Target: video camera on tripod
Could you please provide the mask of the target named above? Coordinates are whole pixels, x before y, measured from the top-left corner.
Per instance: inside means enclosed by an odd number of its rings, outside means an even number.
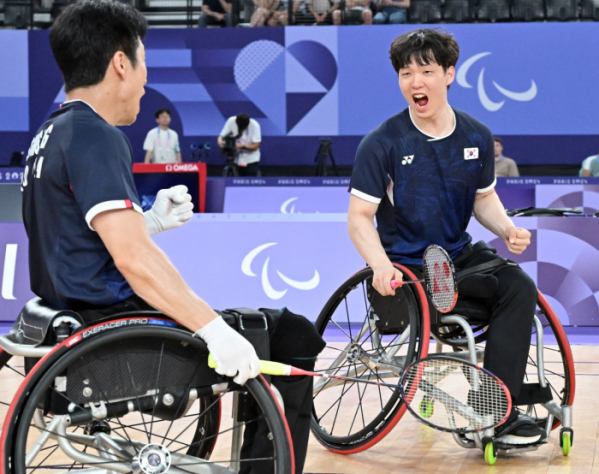
[[[223,137],[224,145],[221,149],[221,153],[226,156],[226,162],[225,166],[223,170],[223,176],[226,177],[230,175],[235,176],[239,176],[237,166],[234,162],[235,158],[237,154],[237,137],[231,131],[229,134]]]

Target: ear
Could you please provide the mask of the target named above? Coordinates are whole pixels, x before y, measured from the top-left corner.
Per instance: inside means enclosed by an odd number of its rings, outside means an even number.
[[[453,66],[451,66],[447,69],[446,74],[446,85],[448,86],[454,81],[455,77],[455,67]]]
[[[122,51],[117,51],[111,60],[110,65],[114,72],[122,81],[125,77],[129,64],[128,58],[126,56]]]

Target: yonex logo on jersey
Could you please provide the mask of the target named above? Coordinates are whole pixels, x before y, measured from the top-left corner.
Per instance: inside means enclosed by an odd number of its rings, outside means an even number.
[[[467,160],[478,159],[479,157],[479,152],[478,148],[474,147],[476,148],[465,148],[464,151],[464,159]]]
[[[404,156],[402,161],[402,165],[411,164],[413,160],[415,155],[410,155],[408,156]]]

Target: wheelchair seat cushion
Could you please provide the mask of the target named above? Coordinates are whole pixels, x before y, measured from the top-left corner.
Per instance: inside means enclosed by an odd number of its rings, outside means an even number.
[[[479,299],[467,298],[463,298],[459,297],[457,301],[454,309],[451,313],[461,315],[471,324],[485,324],[489,322],[491,318],[491,312]]]
[[[61,320],[68,321],[77,326],[82,325],[83,321],[79,314],[70,310],[57,310],[49,306],[40,298],[36,297],[29,301],[25,306],[17,318],[10,331],[9,337],[16,343],[27,345],[38,346],[48,342],[47,339],[52,332],[51,329],[56,321]]]

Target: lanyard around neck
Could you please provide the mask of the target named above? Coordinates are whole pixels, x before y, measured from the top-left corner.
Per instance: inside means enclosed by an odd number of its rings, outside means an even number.
[[[160,132],[161,130],[159,126],[157,128],[157,143],[159,148],[163,149],[163,147],[161,143]],[[170,137],[170,131],[171,130],[167,129],[167,149],[169,149],[171,148]]]

